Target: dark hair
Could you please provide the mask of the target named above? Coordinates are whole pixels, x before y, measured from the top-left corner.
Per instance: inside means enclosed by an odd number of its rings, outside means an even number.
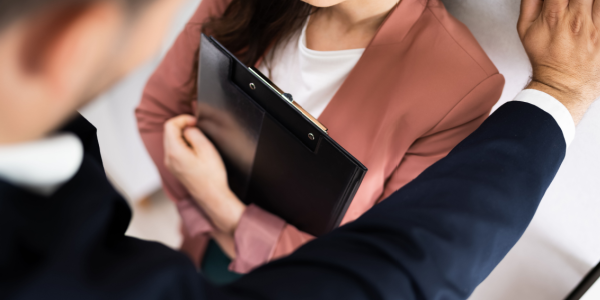
[[[209,19],[203,26],[202,30],[205,34],[213,36],[224,46],[248,66],[254,65],[265,53],[271,47],[276,47],[300,29],[313,10],[312,6],[299,0],[232,0],[222,16]]]
[[[43,11],[49,8],[63,6],[70,7],[68,6],[79,7],[103,0],[0,0],[0,30],[17,20],[23,17]],[[137,12],[139,8],[143,7],[145,4],[155,1],[153,0],[112,0],[122,2],[130,12]]]

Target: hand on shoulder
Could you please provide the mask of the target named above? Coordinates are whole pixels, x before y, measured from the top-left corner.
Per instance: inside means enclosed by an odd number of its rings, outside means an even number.
[[[564,104],[570,112],[575,122],[579,122],[589,107],[600,95],[600,1],[588,0],[522,0],[521,13],[518,25],[518,32],[531,62],[533,71],[532,80],[528,88],[540,90],[552,96]]]

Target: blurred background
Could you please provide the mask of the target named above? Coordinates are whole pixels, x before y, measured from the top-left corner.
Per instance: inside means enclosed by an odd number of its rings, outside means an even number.
[[[590,269],[600,261],[600,103],[596,103],[578,127],[576,139],[568,150],[566,158],[558,175],[546,195],[531,225],[521,240],[494,271],[472,295],[471,300],[498,300],[502,299],[529,300],[562,300]],[[160,54],[80,112],[97,127],[103,157],[108,176],[130,202],[134,210],[134,217],[128,234],[145,239],[160,241],[176,249],[181,241],[179,230],[179,218],[174,206],[161,191],[160,178],[139,137],[133,112],[140,99],[145,83],[198,5],[201,0],[187,0],[174,22]],[[499,105],[512,99],[527,83],[530,72],[530,66],[519,40],[516,30],[520,0],[443,0],[450,12],[467,25],[507,80],[506,86]]]

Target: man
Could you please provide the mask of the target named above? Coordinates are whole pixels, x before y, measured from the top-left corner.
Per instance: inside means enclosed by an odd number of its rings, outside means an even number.
[[[79,116],[72,120],[75,110],[149,56],[156,47],[165,24],[177,5],[171,0],[0,0],[0,176],[0,298],[5,299],[466,299],[519,239],[560,165],[574,133],[574,127],[600,92],[600,0],[523,0],[519,32],[533,65],[533,79],[528,89],[500,109],[444,159],[356,221],[310,243],[288,257],[260,268],[230,286],[218,289],[206,283],[184,256],[159,244],[123,236],[131,215],[126,203],[110,185],[104,174],[93,127]],[[186,150],[201,155],[197,148]]]

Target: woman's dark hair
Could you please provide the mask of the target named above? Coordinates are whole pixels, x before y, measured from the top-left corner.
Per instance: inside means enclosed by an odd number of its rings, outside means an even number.
[[[312,6],[299,0],[232,0],[222,17],[216,17],[203,24],[203,33],[213,36],[224,46],[248,66],[254,65],[265,53],[271,47],[276,47],[289,38],[302,27],[304,23],[313,10]]]

